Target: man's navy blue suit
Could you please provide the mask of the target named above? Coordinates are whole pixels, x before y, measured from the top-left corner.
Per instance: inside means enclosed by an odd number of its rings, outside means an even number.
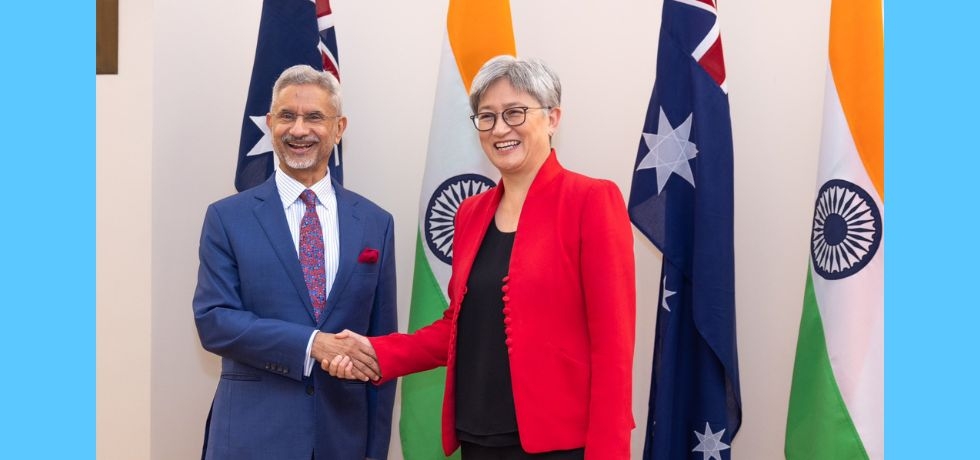
[[[387,458],[395,382],[381,386],[333,378],[314,365],[311,377],[303,377],[307,344],[314,329],[332,333],[347,329],[366,336],[384,335],[397,330],[393,220],[390,214],[366,199],[333,183],[337,199],[340,255],[337,275],[327,297],[326,309],[318,322],[314,320],[313,308],[273,174],[265,183],[209,205],[200,239],[200,270],[192,307],[203,348],[221,356],[222,368],[212,407],[205,455],[206,459],[309,460],[314,452],[317,458],[342,459]],[[358,257],[367,249],[378,250],[377,259]]]

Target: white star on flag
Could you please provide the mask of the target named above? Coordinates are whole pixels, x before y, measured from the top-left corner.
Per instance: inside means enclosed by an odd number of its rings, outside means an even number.
[[[662,308],[668,311],[671,311],[667,302],[668,298],[676,294],[676,292],[666,289],[666,276],[664,276],[662,283],[662,295],[661,293],[662,301]]]
[[[259,155],[270,152],[274,149],[271,140],[271,134],[267,125],[266,124],[266,116],[249,116],[253,123],[262,131],[263,135],[246,155],[246,157]]]
[[[637,171],[644,169],[655,168],[658,188],[658,194],[662,192],[668,180],[672,174],[677,174],[694,186],[694,179],[688,160],[695,158],[698,152],[696,145],[689,141],[693,114],[689,114],[686,120],[675,129],[670,123],[662,107],[660,109],[658,133],[643,133],[642,137],[649,150],[638,166]]]
[[[694,431],[699,440],[699,444],[691,452],[703,452],[703,460],[722,460],[720,451],[730,449],[730,446],[722,442],[721,439],[726,429],[716,433],[712,433],[710,426],[706,421],[704,433],[700,433],[695,430]]]

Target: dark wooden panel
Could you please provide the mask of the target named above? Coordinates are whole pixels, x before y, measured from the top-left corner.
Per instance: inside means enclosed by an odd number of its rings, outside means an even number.
[[[96,70],[97,74],[118,74],[118,0],[97,0],[97,17]]]

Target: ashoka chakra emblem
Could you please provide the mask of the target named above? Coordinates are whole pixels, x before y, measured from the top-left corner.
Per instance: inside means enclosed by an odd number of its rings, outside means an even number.
[[[454,219],[460,204],[467,198],[487,190],[495,185],[490,179],[478,174],[463,174],[448,179],[436,188],[426,208],[423,233],[427,245],[431,252],[440,260],[448,265],[452,264],[454,228]]]
[[[860,271],[874,256],[880,244],[882,236],[882,218],[877,205],[870,195],[862,188],[850,182],[838,179],[834,179],[825,183],[818,193],[815,205],[811,243],[811,254],[814,270],[822,277],[829,280],[842,279]]]

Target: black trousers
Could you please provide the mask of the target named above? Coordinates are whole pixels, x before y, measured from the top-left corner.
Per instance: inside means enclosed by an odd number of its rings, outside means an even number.
[[[584,460],[584,449],[578,449],[548,452],[537,454],[531,454],[527,453],[519,446],[495,447],[487,447],[463,441],[461,444],[461,460]]]

